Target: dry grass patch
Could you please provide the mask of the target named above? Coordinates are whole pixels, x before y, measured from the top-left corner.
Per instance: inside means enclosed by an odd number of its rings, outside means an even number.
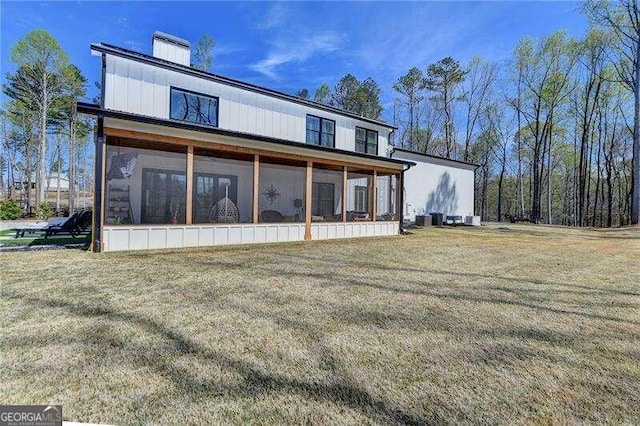
[[[0,314],[0,400],[6,403],[63,403],[66,417],[72,420],[110,423],[307,422],[321,423],[546,422],[640,422],[640,229],[589,231],[512,224],[506,230],[495,227],[420,230],[415,235],[384,238],[180,251],[93,254],[79,251],[2,254]]]

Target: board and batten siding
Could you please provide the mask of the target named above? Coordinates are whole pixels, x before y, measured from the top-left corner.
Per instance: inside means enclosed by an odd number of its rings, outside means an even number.
[[[304,241],[305,223],[273,223],[271,224],[240,224],[166,225],[130,225],[107,226],[103,229],[104,251],[121,251],[215,246],[266,243],[276,243]],[[312,240],[320,240],[362,237],[371,237],[390,236],[398,234],[399,222],[347,222],[343,223],[313,223],[311,226]]]
[[[163,119],[169,119],[170,107],[170,86],[217,97],[219,101],[218,127],[222,129],[306,143],[306,115],[309,114],[336,121],[335,148],[355,152],[355,126],[378,131],[378,156],[387,157],[389,129],[384,127],[297,103],[262,94],[132,60],[107,54],[106,59],[105,92],[105,108],[113,110],[148,116]]]

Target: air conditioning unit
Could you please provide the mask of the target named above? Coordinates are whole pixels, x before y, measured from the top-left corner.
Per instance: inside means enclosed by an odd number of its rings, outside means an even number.
[[[480,216],[476,216],[469,215],[465,216],[465,225],[472,226],[481,226],[481,221]]]

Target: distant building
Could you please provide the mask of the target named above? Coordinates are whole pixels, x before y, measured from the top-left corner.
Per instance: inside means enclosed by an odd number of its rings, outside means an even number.
[[[46,189],[49,191],[57,191],[59,186],[61,191],[68,192],[69,190],[69,180],[67,175],[61,175],[59,181],[57,176],[52,176],[47,179],[48,185]],[[21,190],[27,187],[28,183],[27,181],[22,182],[18,181],[14,181],[14,190]],[[36,185],[36,179],[35,175],[31,181],[31,189],[35,189]]]

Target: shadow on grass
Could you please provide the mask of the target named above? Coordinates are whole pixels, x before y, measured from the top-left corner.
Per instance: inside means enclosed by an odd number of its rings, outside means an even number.
[[[432,274],[445,275],[464,278],[494,279],[511,283],[527,283],[537,285],[563,287],[572,289],[577,288],[594,293],[607,293],[626,296],[640,296],[640,293],[593,287],[570,283],[563,283],[547,281],[520,276],[518,277],[493,275],[469,272],[464,272],[445,270],[430,268],[418,268],[406,265],[392,266],[375,263],[348,260],[335,258],[328,260],[324,258],[313,256],[307,256],[299,254],[295,257],[316,262],[321,262],[329,264],[333,267],[343,266],[386,271]]]
[[[460,278],[476,278],[504,280],[510,282],[522,282],[548,286],[567,287],[571,288],[575,287],[587,290],[587,292],[611,294],[617,296],[640,296],[638,293],[606,289],[570,284],[556,283],[517,277],[506,277],[474,273],[446,271],[433,269],[404,267],[392,267],[371,263],[346,261],[337,259],[329,260],[305,256],[314,263],[323,262],[330,264],[333,271],[342,271],[333,273],[306,271],[298,271],[294,268],[280,269],[275,265],[268,267],[259,264],[243,266],[262,277],[288,277],[304,280],[311,278],[317,279],[326,286],[359,287],[364,287],[396,293],[438,298],[445,300],[453,300],[508,305],[558,314],[576,316],[588,319],[609,321],[637,326],[639,322],[601,314],[556,308],[539,304],[532,303],[514,298],[488,297],[451,292],[441,292],[425,286],[428,282],[403,278],[399,283],[413,285],[419,288],[408,288],[400,285],[396,285],[347,274],[340,266],[348,266],[376,270],[448,275]],[[233,262],[214,260],[204,262],[207,266],[225,268]],[[555,294],[555,290],[549,289],[549,293]],[[306,258],[301,253],[298,258]],[[606,304],[609,308],[612,304]]]
[[[181,355],[215,363],[224,368],[230,369],[243,377],[242,383],[235,386],[199,378],[190,370],[168,362],[165,355],[166,347],[154,352],[148,345],[138,345],[129,341],[120,341],[99,328],[94,329],[91,336],[84,336],[88,344],[99,342],[102,346],[106,345],[113,350],[124,350],[129,347],[133,358],[143,361],[145,366],[154,369],[183,390],[198,397],[214,396],[224,392],[251,395],[264,392],[281,391],[302,395],[309,399],[322,400],[332,403],[344,405],[357,410],[377,422],[388,423],[421,424],[445,422],[445,418],[424,419],[389,402],[375,397],[365,390],[344,380],[327,383],[309,382],[299,378],[292,378],[267,372],[252,364],[209,349],[175,330],[144,316],[126,312],[121,312],[104,307],[53,299],[46,299],[4,291],[2,296],[15,300],[28,303],[34,306],[65,310],[71,315],[100,319],[106,319],[115,323],[124,322],[138,327],[171,343],[171,347]],[[307,325],[276,317],[275,322],[298,329],[304,330],[313,341],[318,341],[318,334]],[[331,371],[336,372],[344,369],[336,358],[331,355],[325,347],[321,352],[324,359],[322,364]],[[271,313],[257,313],[262,316],[271,316]]]
[[[50,247],[57,246],[78,245],[82,244],[84,250],[88,249],[91,241],[90,236],[80,236],[75,238],[71,237],[57,237],[45,238],[41,237],[27,238],[29,237],[21,238],[6,238],[0,240],[0,245],[4,247],[24,247],[45,246],[43,247],[52,246]],[[79,248],[77,247],[68,247],[71,248]]]
[[[256,266],[261,276],[280,277],[286,276],[296,279],[317,279],[327,286],[364,287],[390,292],[445,299],[487,303],[516,306],[541,311],[559,314],[577,316],[588,319],[603,320],[640,326],[638,322],[606,315],[558,308],[528,302],[523,300],[500,297],[488,297],[452,292],[437,291],[430,287],[425,287],[426,282],[414,279],[402,278],[399,282],[417,287],[413,288],[391,284],[383,280],[366,279],[360,276],[350,275],[345,272],[343,267],[350,267],[363,268],[367,270],[375,270],[399,272],[414,272],[445,275],[461,278],[470,278],[493,279],[511,282],[527,283],[552,287],[579,288],[585,290],[585,294],[595,294],[602,293],[617,296],[640,296],[638,293],[562,283],[549,282],[535,279],[516,277],[507,277],[466,272],[456,272],[433,269],[383,265],[378,263],[355,261],[349,261],[342,259],[325,259],[297,254],[296,258],[310,260],[313,264],[324,263],[330,265],[329,270],[341,272],[324,273],[320,272],[300,271],[287,265],[286,270],[275,265],[270,268],[260,265]],[[232,262],[210,260],[206,264],[210,266],[226,267],[231,266]],[[548,292],[554,293],[554,289],[548,288]],[[602,303],[610,308],[610,304]]]
[[[605,315],[554,308],[546,306],[511,299],[492,297],[472,296],[464,294],[454,293],[447,293],[432,291],[411,289],[363,281],[354,279],[343,279],[343,283],[334,282],[328,285],[335,285],[360,286],[372,288],[385,291],[431,297],[434,297],[445,300],[456,300],[476,303],[476,302],[507,305],[528,308],[534,310],[542,311],[559,314],[577,316],[588,319],[603,320],[627,324],[640,325],[640,323],[633,321]],[[414,282],[414,284],[425,284],[420,282]],[[317,278],[327,275],[321,274]]]
[[[545,286],[545,291],[551,294],[563,293],[567,290],[555,290],[550,287],[561,287],[576,292],[575,288],[584,290],[583,294],[607,294],[615,296],[623,296],[640,297],[640,293],[586,286],[577,284],[561,283],[522,277],[514,277],[465,272],[459,272],[427,268],[418,268],[410,266],[391,266],[373,262],[348,260],[344,258],[334,258],[328,259],[316,256],[311,256],[298,252],[295,256],[296,261],[307,260],[314,269],[337,271],[328,273],[301,270],[304,265],[297,264],[292,261],[267,265],[260,263],[241,265],[246,270],[254,269],[261,278],[288,277],[302,280],[312,278],[318,280],[327,286],[364,287],[396,293],[445,299],[508,305],[559,314],[577,316],[589,319],[610,321],[635,325],[640,325],[638,322],[606,315],[558,308],[528,302],[517,298],[489,297],[452,292],[436,291],[424,281],[402,277],[398,282],[414,286],[415,288],[391,284],[385,280],[364,278],[360,276],[347,274],[344,268],[356,268],[370,271],[415,272],[427,275],[432,274],[451,276],[457,278],[474,278],[504,281],[508,283],[521,283]],[[238,268],[238,262],[209,259],[201,263],[207,267],[230,268]],[[596,301],[592,306],[601,306],[612,307],[610,303],[603,301]],[[507,287],[501,287],[506,293],[511,291]],[[634,304],[625,303],[626,307],[634,307]],[[326,265],[318,268],[319,263]],[[510,292],[515,294],[517,289]]]

